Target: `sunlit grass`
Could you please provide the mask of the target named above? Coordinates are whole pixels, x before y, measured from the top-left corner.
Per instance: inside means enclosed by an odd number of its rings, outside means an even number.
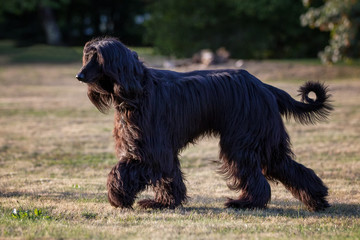
[[[299,162],[315,170],[329,188],[329,201],[332,207],[323,212],[316,213],[308,212],[281,184],[271,183],[272,201],[266,210],[239,210],[225,209],[223,205],[227,197],[236,197],[237,193],[230,191],[222,177],[216,173],[219,148],[218,139],[204,138],[194,146],[190,146],[183,151],[180,158],[190,199],[185,205],[174,210],[153,211],[140,209],[136,203],[133,210],[122,210],[111,207],[107,200],[106,179],[108,173],[116,161],[112,136],[113,118],[112,113],[105,115],[99,113],[86,97],[86,86],[73,79],[81,63],[52,65],[44,64],[9,64],[11,60],[4,66],[0,67],[0,238],[37,239],[241,239],[360,239],[360,233],[360,94],[360,78],[338,79],[328,82],[332,91],[335,108],[328,121],[314,126],[302,126],[292,121],[285,122],[293,143],[293,148]],[[268,75],[267,82],[286,90],[295,97],[300,81],[278,80],[274,83]],[[12,214],[15,209],[35,214],[35,210],[41,210],[38,218],[14,218]],[[150,189],[137,196],[141,199],[152,197],[154,193]],[[0,45],[0,58],[4,57],[4,51]]]

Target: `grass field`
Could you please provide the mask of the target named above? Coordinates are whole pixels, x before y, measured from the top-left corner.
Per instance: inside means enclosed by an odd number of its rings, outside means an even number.
[[[136,204],[133,210],[123,210],[112,208],[106,199],[106,176],[116,162],[112,138],[113,116],[100,114],[87,99],[85,85],[78,83],[74,77],[81,64],[55,60],[50,64],[11,60],[16,56],[23,60],[23,51],[7,53],[0,45],[0,143],[0,239],[12,238],[23,239],[217,239],[360,239],[360,79],[357,68],[344,66],[324,67],[317,64],[251,62],[245,63],[244,67],[255,73],[268,83],[287,90],[292,96],[296,97],[296,91],[301,82],[309,79],[326,81],[332,91],[335,110],[328,121],[314,126],[302,126],[292,121],[286,122],[298,161],[315,170],[329,188],[329,201],[332,207],[323,212],[315,213],[306,211],[301,203],[292,197],[281,184],[272,184],[272,200],[267,209],[250,211],[224,209],[223,204],[227,197],[235,197],[236,193],[229,190],[221,176],[215,173],[217,166],[212,160],[218,159],[218,139],[206,138],[182,152],[181,163],[187,179],[188,194],[191,198],[187,204],[174,210],[153,211],[139,209]],[[139,195],[139,200],[153,195],[150,190]],[[79,49],[65,51],[75,51],[79,56]]]

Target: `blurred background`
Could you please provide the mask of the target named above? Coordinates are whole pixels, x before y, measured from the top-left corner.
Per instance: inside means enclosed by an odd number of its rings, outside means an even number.
[[[15,47],[32,46],[38,44],[65,46],[83,46],[85,42],[94,37],[109,35],[117,37],[128,46],[149,46],[158,54],[176,57],[190,57],[202,49],[210,49],[214,51],[224,46],[233,58],[252,59],[270,59],[313,58],[320,57],[322,61],[328,63],[359,58],[360,52],[360,37],[359,33],[360,13],[360,2],[356,0],[245,0],[201,0],[193,1],[163,0],[159,1],[151,0],[72,0],[1,0],[0,9],[0,40],[11,40]],[[2,50],[4,54],[4,42],[2,42]]]

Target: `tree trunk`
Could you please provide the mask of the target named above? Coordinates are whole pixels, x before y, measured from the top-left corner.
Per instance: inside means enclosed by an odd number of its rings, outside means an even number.
[[[61,45],[62,43],[62,36],[58,25],[56,21],[54,16],[53,11],[50,7],[46,6],[40,6],[39,9],[42,23],[45,31],[47,44],[52,45]]]

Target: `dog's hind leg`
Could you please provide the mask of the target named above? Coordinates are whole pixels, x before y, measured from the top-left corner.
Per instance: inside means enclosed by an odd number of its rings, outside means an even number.
[[[225,204],[226,207],[239,208],[244,209],[265,208],[271,197],[271,187],[262,173],[260,164],[261,160],[259,154],[253,151],[238,150],[236,151],[227,151],[224,154],[224,148],[222,148],[221,157],[224,162],[219,172],[223,173],[228,180],[228,185],[231,190],[240,191],[240,196],[236,199],[229,199]]]
[[[328,189],[321,180],[315,173],[312,169],[305,167],[305,166],[294,161],[290,155],[286,154],[284,158],[280,162],[277,160],[278,163],[270,169],[269,169],[267,174],[270,179],[276,179],[283,183],[286,188],[291,192],[293,196],[303,202],[307,208],[311,211],[316,211],[323,210],[330,206],[326,199],[328,193]]]
[[[136,196],[139,192],[144,190],[148,184],[148,178],[149,174],[147,171],[147,167],[135,161],[119,161],[113,168],[110,172],[107,179],[108,199],[111,205],[115,207],[127,208],[131,208],[135,200]]]
[[[186,191],[186,187],[183,181],[183,174],[178,166],[171,175],[173,176],[168,177],[164,177],[160,180],[155,183],[154,182],[155,200],[149,199],[145,199],[138,202],[139,206],[145,209],[151,208],[152,209],[159,209],[168,208],[173,209],[178,206],[185,202],[187,198]]]

